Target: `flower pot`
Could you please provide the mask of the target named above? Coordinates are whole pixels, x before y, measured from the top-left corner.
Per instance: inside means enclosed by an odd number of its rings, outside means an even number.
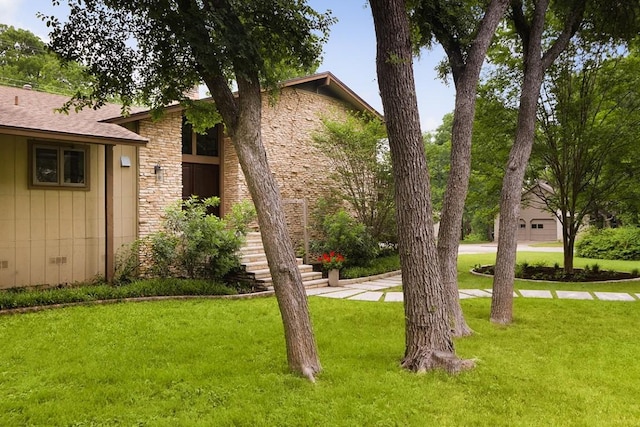
[[[338,286],[339,284],[339,270],[337,269],[332,269],[328,271],[329,286]]]

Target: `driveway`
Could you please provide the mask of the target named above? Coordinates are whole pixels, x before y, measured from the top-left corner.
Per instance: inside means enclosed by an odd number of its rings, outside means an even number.
[[[468,254],[491,253],[497,253],[497,242],[489,242],[491,243],[471,244],[459,244],[459,254]],[[543,247],[531,246],[532,244],[536,244],[540,242],[520,242],[517,247],[517,251],[546,252],[563,252],[563,247]]]

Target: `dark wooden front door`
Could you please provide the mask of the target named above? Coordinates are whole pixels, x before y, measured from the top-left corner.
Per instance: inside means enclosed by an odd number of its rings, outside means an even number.
[[[219,165],[213,164],[187,163],[182,162],[183,174],[183,183],[182,196],[183,200],[188,199],[191,195],[195,195],[202,199],[214,196],[220,197],[220,176]],[[219,206],[210,210],[210,213],[220,216],[220,208]]]

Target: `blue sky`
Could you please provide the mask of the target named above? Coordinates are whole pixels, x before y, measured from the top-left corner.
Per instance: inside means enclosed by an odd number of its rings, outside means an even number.
[[[332,27],[329,40],[324,49],[324,59],[318,71],[330,71],[372,106],[382,113],[382,107],[377,83],[375,59],[376,52],[374,26],[367,0],[309,0],[309,4],[318,11],[330,10],[339,21]],[[455,92],[452,84],[446,85],[436,77],[435,66],[444,56],[443,51],[439,48],[423,52],[420,59],[414,60],[415,75],[420,117],[423,131],[434,130],[441,122],[443,115],[453,111]],[[66,7],[51,7],[51,0],[0,0],[0,22],[29,30],[46,40],[48,32],[46,26],[36,16],[36,12],[57,15],[62,21],[67,12]]]

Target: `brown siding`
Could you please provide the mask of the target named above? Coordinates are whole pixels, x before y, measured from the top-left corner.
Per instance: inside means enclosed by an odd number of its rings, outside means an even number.
[[[89,147],[89,191],[28,189],[28,143],[26,138],[0,135],[0,228],[0,288],[56,284],[88,281],[105,273],[104,147],[95,145]],[[116,226],[115,240],[117,245],[131,241],[135,238],[135,191],[136,149],[132,147],[121,148],[115,147],[117,161],[113,176],[117,181],[114,201],[117,207],[114,217]],[[119,168],[120,153],[126,153],[132,158],[132,168]]]

